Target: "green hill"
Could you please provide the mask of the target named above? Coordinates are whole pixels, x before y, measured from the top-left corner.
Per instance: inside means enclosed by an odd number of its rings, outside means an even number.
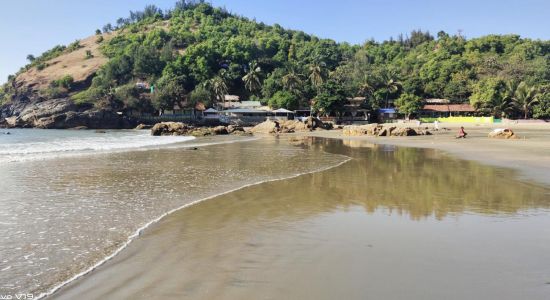
[[[24,103],[39,103],[53,99],[66,99],[68,105],[75,111],[120,111],[150,113],[174,106],[175,101],[191,108],[199,101],[207,106],[229,94],[239,95],[243,99],[257,99],[271,106],[292,109],[309,106],[314,98],[314,109],[322,114],[339,114],[347,97],[366,96],[365,107],[373,110],[394,103],[405,113],[423,98],[447,98],[454,102],[470,102],[483,114],[510,117],[550,118],[550,42],[522,38],[516,35],[492,35],[468,40],[461,36],[440,32],[434,37],[429,32],[413,31],[408,35],[382,42],[368,41],[361,45],[352,45],[310,35],[303,32],[285,29],[278,25],[268,26],[199,1],[178,1],[173,9],[165,12],[151,5],[139,12],[132,12],[128,18],[120,18],[114,26],[108,24],[93,36],[65,47],[58,46],[36,58],[30,57],[31,63],[23,68],[0,89],[1,119],[17,116],[27,107]],[[137,81],[154,86],[154,92],[136,86]],[[44,115],[34,115],[34,119],[48,117]]]

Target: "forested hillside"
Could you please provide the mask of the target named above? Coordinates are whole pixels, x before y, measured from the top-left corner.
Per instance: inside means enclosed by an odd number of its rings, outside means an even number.
[[[298,31],[285,29],[278,25],[269,26],[199,1],[178,1],[172,10],[163,11],[154,6],[147,6],[143,11],[130,13],[129,18],[120,18],[115,25],[108,24],[96,32],[95,42],[107,61],[88,82],[78,83],[70,72],[54,80],[46,87],[29,87],[22,82],[25,73],[46,71],[50,67],[47,62],[59,55],[77,50],[80,45],[76,42],[66,47],[59,46],[38,57],[29,56],[30,63],[8,81],[0,91],[0,97],[4,103],[19,101],[21,95],[31,92],[44,99],[70,97],[77,105],[108,109],[148,112],[172,107],[177,100],[191,106],[200,101],[208,105],[228,94],[238,94],[243,99],[257,99],[271,106],[295,109],[312,105],[320,114],[337,113],[342,110],[347,97],[366,96],[365,107],[374,110],[382,107],[396,105],[402,113],[414,112],[425,98],[445,98],[457,103],[470,102],[482,114],[516,118],[533,117],[550,119],[550,42],[522,38],[516,35],[491,35],[479,38],[468,39],[459,35],[440,32],[435,35],[417,30],[403,36],[382,42],[368,41],[361,45],[353,45],[320,38]],[[154,86],[154,92],[136,86],[136,82],[144,82]],[[375,28],[364,28],[367,37]]]

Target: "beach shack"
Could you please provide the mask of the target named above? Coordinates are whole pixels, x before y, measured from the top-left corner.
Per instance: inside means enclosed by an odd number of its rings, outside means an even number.
[[[255,125],[264,122],[270,116],[270,112],[264,110],[252,109],[247,109],[240,108],[236,109],[231,109],[219,111],[220,121],[230,124],[237,123],[235,124]]]
[[[425,104],[420,113],[420,118],[436,118],[459,117],[464,117],[473,116],[476,110],[469,104],[442,104]]]
[[[204,119],[219,120],[219,111],[213,108],[207,108],[203,113],[203,117]]]
[[[295,117],[295,112],[282,108],[272,111],[272,118],[278,120],[293,120]]]
[[[386,122],[392,122],[398,118],[398,116],[397,112],[395,108],[384,108],[378,110],[378,120],[383,123]]]

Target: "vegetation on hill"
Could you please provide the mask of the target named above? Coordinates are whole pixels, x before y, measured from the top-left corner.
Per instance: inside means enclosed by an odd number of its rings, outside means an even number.
[[[405,115],[413,114],[420,106],[420,98],[446,98],[456,103],[470,102],[482,114],[490,114],[500,117],[525,117],[550,118],[550,42],[520,38],[516,35],[492,35],[468,40],[461,36],[440,32],[434,37],[429,32],[414,31],[407,35],[381,42],[368,41],[361,45],[352,45],[319,38],[299,31],[285,29],[278,25],[269,26],[228,12],[200,1],[178,1],[172,10],[164,11],[152,5],[139,12],[131,12],[129,17],[117,19],[116,25],[107,24],[102,28],[104,33],[114,31],[114,37],[108,41],[97,39],[103,53],[110,61],[98,71],[89,88],[71,96],[78,103],[91,103],[97,106],[128,110],[149,111],[171,108],[175,102],[182,102],[191,107],[198,101],[210,105],[215,101],[223,101],[224,94],[237,94],[243,99],[256,99],[272,106],[293,109],[312,106],[317,112],[336,115],[342,111],[347,97],[366,96],[365,107],[373,110],[395,104]],[[67,47],[58,46],[37,58],[29,56],[30,64],[24,68],[40,67],[61,52],[79,48],[76,42]],[[0,91],[0,99],[6,99],[13,93],[12,78]],[[136,82],[145,82],[153,86],[154,93],[136,86]],[[67,89],[62,83],[51,87]]]

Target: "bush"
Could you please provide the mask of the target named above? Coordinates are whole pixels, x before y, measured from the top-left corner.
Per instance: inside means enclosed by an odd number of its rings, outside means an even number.
[[[80,45],[80,41],[78,40],[76,40],[76,41],[70,44],[67,48],[69,52],[71,52],[79,49],[83,47]]]
[[[86,59],[90,59],[94,57],[91,50],[86,50]]]
[[[47,66],[47,64],[43,63],[41,63],[37,65],[37,70],[40,71],[46,68]]]
[[[58,87],[70,90],[74,81],[73,77],[70,75],[66,75],[61,78],[57,80],[52,81],[51,86],[52,87]]]
[[[104,41],[104,37],[101,35],[99,35],[96,40],[96,43],[99,44],[103,42]]]
[[[48,98],[53,99],[66,97],[68,93],[67,94],[67,89],[61,87],[55,86],[50,86],[45,91]]]

